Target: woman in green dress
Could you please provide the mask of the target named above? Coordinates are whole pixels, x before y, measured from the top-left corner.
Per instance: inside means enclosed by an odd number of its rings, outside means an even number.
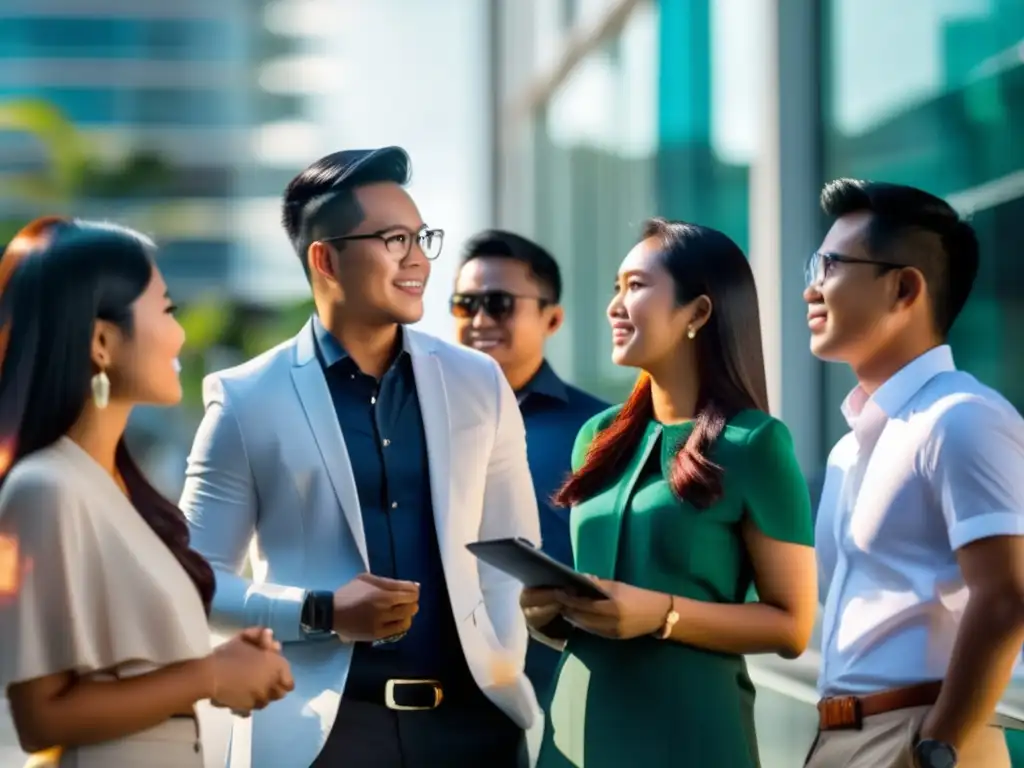
[[[613,330],[613,362],[643,370],[628,401],[593,418],[581,429],[573,455],[573,474],[556,499],[572,507],[572,538],[577,569],[593,576],[611,597],[596,602],[549,590],[524,590],[522,604],[533,635],[565,649],[555,682],[546,698],[547,723],[538,768],[755,768],[759,763],[753,716],[754,691],[742,655],[773,652],[791,659],[803,652],[811,634],[817,602],[809,495],[786,426],[769,416],[755,284],[746,256],[726,235],[708,228],[658,219],[647,222],[642,239],[621,264],[608,314]]]

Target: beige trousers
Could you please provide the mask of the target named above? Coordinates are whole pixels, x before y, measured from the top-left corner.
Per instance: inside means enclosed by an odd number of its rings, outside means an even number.
[[[63,751],[56,766],[60,768],[203,768],[204,760],[196,721],[185,718],[174,718],[152,729],[118,740],[81,748]]]
[[[911,744],[930,707],[916,707],[897,710],[864,718],[862,730],[835,730],[819,732],[806,762],[806,768],[915,768]],[[958,768],[1011,768],[1010,759],[1003,730],[995,726],[988,726],[974,735],[959,752]]]

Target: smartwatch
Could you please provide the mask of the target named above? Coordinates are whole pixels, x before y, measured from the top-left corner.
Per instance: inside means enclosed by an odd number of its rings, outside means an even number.
[[[958,761],[956,750],[952,745],[933,739],[923,739],[915,743],[913,750],[915,762],[918,768],[956,768]]]
[[[308,634],[333,632],[334,596],[333,591],[308,591],[301,608],[300,624],[302,631]]]

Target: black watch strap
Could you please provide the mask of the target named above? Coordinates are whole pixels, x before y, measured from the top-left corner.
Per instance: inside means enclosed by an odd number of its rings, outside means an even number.
[[[936,740],[928,739],[919,740],[915,739],[914,750],[915,760],[920,768],[955,768],[958,764],[958,756],[953,746]]]
[[[303,630],[308,633],[314,633],[319,632],[324,633],[333,631],[333,592],[316,590],[308,592],[302,606],[300,622]]]

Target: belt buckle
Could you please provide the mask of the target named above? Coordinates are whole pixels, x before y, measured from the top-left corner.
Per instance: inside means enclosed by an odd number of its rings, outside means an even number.
[[[863,726],[863,718],[861,700],[858,696],[842,696],[824,700],[821,704],[821,712],[823,724],[827,730],[861,730]]]
[[[439,681],[426,679],[389,679],[385,686],[385,704],[389,709],[397,711],[422,711],[436,709],[443,700],[443,691]],[[397,704],[394,694],[396,687],[407,685],[429,685],[433,687],[434,701],[432,705],[414,706]]]

